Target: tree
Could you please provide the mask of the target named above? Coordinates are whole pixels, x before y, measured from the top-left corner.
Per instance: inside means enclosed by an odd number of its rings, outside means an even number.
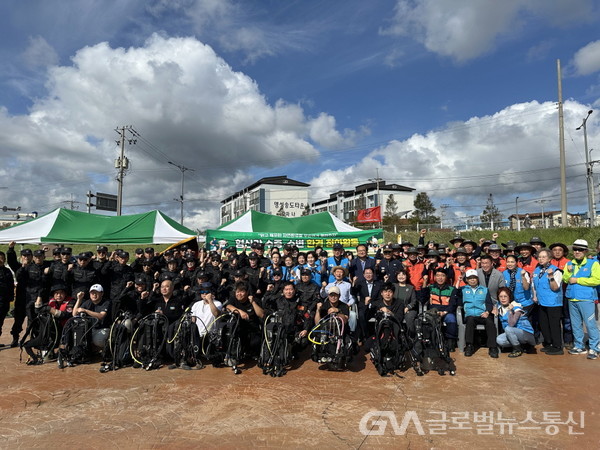
[[[395,201],[394,196],[393,194],[390,194],[386,202],[386,207],[384,217],[389,217],[391,218],[396,217],[398,208],[397,202]]]
[[[412,214],[413,221],[423,223],[430,223],[439,221],[439,218],[433,215],[435,213],[436,209],[430,199],[426,192],[421,192],[416,195],[413,205],[415,209]]]
[[[310,208],[308,203],[307,203],[301,215],[302,216],[308,216],[310,213]]]
[[[481,215],[480,218],[483,223],[490,223],[492,222],[497,223],[501,221],[503,217],[502,215],[494,203],[493,194],[490,193],[487,202],[486,206]]]

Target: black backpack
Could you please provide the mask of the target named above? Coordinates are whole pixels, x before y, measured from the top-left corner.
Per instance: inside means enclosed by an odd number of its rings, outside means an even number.
[[[436,308],[432,308],[418,315],[416,322],[416,329],[417,339],[414,346],[414,351],[419,356],[421,370],[425,373],[431,370],[436,371],[442,376],[447,372],[451,375],[455,375],[456,371],[456,367],[453,360],[449,355],[444,335],[442,329],[442,319]]]

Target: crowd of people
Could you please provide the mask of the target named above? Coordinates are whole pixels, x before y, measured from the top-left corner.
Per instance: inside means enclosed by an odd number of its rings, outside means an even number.
[[[459,342],[464,342],[464,355],[470,357],[481,347],[487,347],[490,358],[498,358],[504,348],[512,358],[537,350],[549,355],[586,354],[588,359],[597,359],[600,345],[596,318],[597,288],[600,284],[600,264],[584,239],[572,243],[572,258],[565,243],[547,245],[536,236],[528,242],[497,242],[498,235],[476,242],[457,236],[447,244],[425,240],[426,233],[422,232],[418,243],[405,242],[380,246],[372,257],[366,243],[350,250],[336,243],[330,252],[320,247],[304,253],[291,244],[266,249],[261,242],[253,243],[249,251],[231,246],[218,251],[194,250],[183,245],[159,254],[151,247],[137,249],[133,258],[124,250],[116,250],[109,254],[106,246],[74,255],[70,247],[58,247],[52,251],[52,259],[48,260],[44,249],[22,249],[18,257],[14,242],[10,243],[6,254],[0,251],[0,334],[10,303],[14,300],[11,348],[22,345],[25,319],[31,324],[42,311],[49,313],[61,328],[73,317],[83,315],[93,319],[91,346],[99,352],[105,351],[111,327],[126,311],[134,324],[152,314],[166,318],[169,337],[179,333],[182,317],[188,310],[193,321],[196,342],[208,333],[211,324],[224,314],[237,314],[243,355],[257,358],[265,335],[265,321],[274,315],[279,316],[294,358],[312,342],[311,332],[326,316],[336,315],[356,352],[362,345],[368,352],[374,340],[373,323],[380,313],[395,317],[409,338],[417,338],[418,318],[425,310],[433,311],[443,324],[444,344],[448,352],[454,352]],[[173,348],[166,345],[163,357],[165,361],[173,357]],[[33,351],[29,351],[31,365],[42,363]]]

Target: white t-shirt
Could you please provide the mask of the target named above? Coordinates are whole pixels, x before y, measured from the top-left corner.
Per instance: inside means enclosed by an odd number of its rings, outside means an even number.
[[[206,330],[211,324],[215,318],[211,311],[210,305],[206,303],[201,299],[193,304],[191,309],[192,315],[196,317],[196,324],[198,328],[199,334],[202,338],[206,333]],[[212,300],[215,306],[220,312],[222,309],[222,303],[216,300]]]

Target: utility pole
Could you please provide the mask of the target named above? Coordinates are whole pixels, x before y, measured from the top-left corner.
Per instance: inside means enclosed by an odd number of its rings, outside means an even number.
[[[441,206],[440,204],[441,213],[440,224],[440,228],[443,229],[443,223],[445,216],[446,208],[447,208],[451,205],[447,204],[442,204]]]
[[[377,167],[376,169],[376,178],[374,179],[369,179],[369,181],[374,181],[376,182],[377,194],[377,201],[375,206],[380,206],[380,181],[384,181],[379,177],[379,171]],[[383,215],[380,209],[380,220],[379,225],[381,229]]]
[[[132,125],[128,125],[114,130],[121,136],[117,142],[120,147],[120,157],[115,160],[115,167],[118,171],[117,178],[118,185],[117,204],[117,215],[122,216],[123,194],[123,185],[125,173],[129,166],[129,160],[124,156],[125,149],[126,131],[128,131],[134,136],[137,134]],[[137,139],[128,139],[129,145],[137,143]]]
[[[557,59],[558,92],[559,141],[560,163],[560,175],[561,197],[561,222],[564,227],[567,222],[567,203],[566,180],[566,158],[565,153],[564,130],[563,99],[562,101],[562,80],[560,59]]]
[[[515,200],[516,208],[516,213],[517,227],[517,231],[521,231],[521,229],[519,217],[518,206],[518,202],[519,196],[517,196]]]
[[[542,221],[542,225],[544,229],[547,228],[546,225],[546,223],[544,215],[544,204],[550,200],[536,200],[535,202],[541,205]]]
[[[583,122],[576,130],[583,128],[584,138],[584,142],[586,165],[586,173],[588,197],[589,224],[590,228],[595,227],[595,218],[596,214],[595,207],[595,196],[594,192],[595,190],[593,176],[593,165],[590,161],[590,152],[588,151],[587,132],[586,124],[589,117],[593,112],[593,110],[589,110],[586,117],[583,120]]]
[[[178,168],[181,172],[181,194],[179,199],[173,199],[176,201],[180,202],[180,224],[183,225],[184,209],[184,175],[186,171],[193,171],[195,170],[181,165],[176,164],[168,160],[168,164]]]

